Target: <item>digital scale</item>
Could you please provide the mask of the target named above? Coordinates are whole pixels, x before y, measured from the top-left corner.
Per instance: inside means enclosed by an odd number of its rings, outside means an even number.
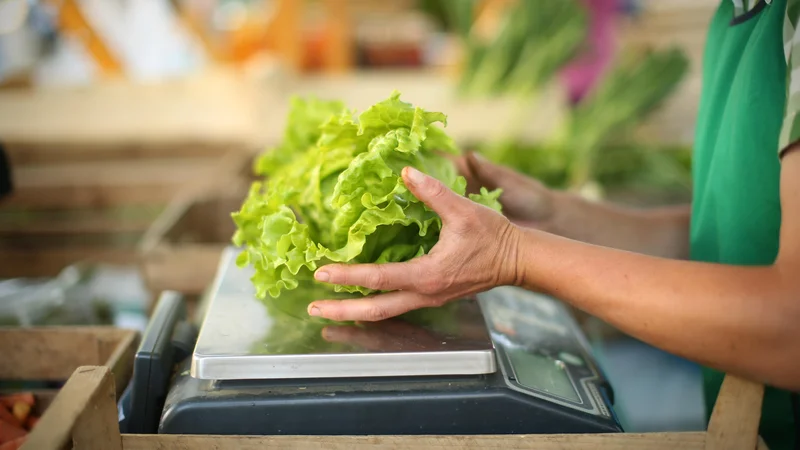
[[[315,283],[264,301],[255,298],[250,269],[236,267],[237,248],[226,248],[209,295],[200,332],[187,322],[182,298],[172,291],[162,294],[136,356],[132,381],[120,403],[120,425],[123,432],[179,434],[308,435],[613,433],[623,431],[613,412],[613,391],[593,360],[584,337],[566,308],[557,300],[513,287],[503,287],[438,308],[415,311],[397,319],[365,324],[333,323],[309,317],[305,311],[309,302],[331,294]]]

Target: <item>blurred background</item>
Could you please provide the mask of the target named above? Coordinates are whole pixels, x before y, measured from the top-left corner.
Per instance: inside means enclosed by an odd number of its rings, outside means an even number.
[[[8,159],[14,190],[0,201],[0,323],[17,325],[110,323],[142,330],[154,298],[164,289],[176,289],[198,300],[214,275],[222,248],[229,244],[234,227],[228,215],[239,207],[250,182],[252,158],[280,142],[291,96],[310,95],[342,101],[360,111],[399,89],[405,101],[449,115],[447,131],[463,149],[473,149],[557,188],[571,190],[588,198],[645,207],[691,200],[691,155],[705,28],[718,2],[703,0],[63,0],[0,0],[0,139]],[[627,431],[704,430],[700,377],[697,366],[642,344],[575,311],[617,393],[617,411]]]

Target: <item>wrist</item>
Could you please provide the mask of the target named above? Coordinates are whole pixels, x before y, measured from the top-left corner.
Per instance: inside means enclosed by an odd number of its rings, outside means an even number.
[[[551,265],[538,263],[542,261],[552,261],[564,253],[552,245],[563,239],[544,230],[528,228],[518,228],[514,257],[514,276],[510,284],[524,289],[542,292],[548,289],[547,283],[552,279]]]
[[[522,286],[524,279],[523,275],[524,267],[523,255],[525,253],[522,251],[524,230],[520,227],[509,222],[507,222],[503,231],[500,249],[499,276],[493,283],[496,286]]]

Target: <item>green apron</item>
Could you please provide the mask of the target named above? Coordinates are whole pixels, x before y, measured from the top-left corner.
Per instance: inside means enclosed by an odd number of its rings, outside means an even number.
[[[779,193],[780,161],[778,157],[779,138],[787,92],[787,75],[782,36],[786,0],[773,0],[770,5],[762,1],[749,12],[734,19],[734,7],[731,0],[723,0],[709,27],[705,51],[702,85],[694,159],[694,193],[691,230],[691,255],[693,260],[738,265],[770,265],[778,253],[781,216]],[[771,449],[791,449],[795,438],[790,393],[768,387],[765,394],[760,433]],[[724,374],[704,368],[704,382],[707,411],[710,415]]]

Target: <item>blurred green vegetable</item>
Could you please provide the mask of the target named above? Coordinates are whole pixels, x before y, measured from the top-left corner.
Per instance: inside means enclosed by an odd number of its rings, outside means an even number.
[[[476,0],[418,0],[418,7],[434,19],[448,32],[454,32],[462,38],[467,38],[471,28],[473,19],[473,15],[477,2]]]
[[[622,137],[644,121],[679,85],[688,69],[688,59],[679,48],[671,48],[666,50],[648,51],[643,54],[636,52],[625,53],[600,82],[570,113],[561,131],[555,135],[550,146],[566,149],[570,153],[569,188],[579,189],[591,179],[597,159],[603,156],[601,150],[612,139]]]
[[[549,186],[578,191],[591,183],[600,181],[604,185],[613,184],[615,177],[629,179],[638,173],[640,179],[647,176],[652,184],[667,183],[686,185],[685,181],[688,170],[671,158],[675,153],[653,151],[654,144],[617,144],[628,139],[628,135],[652,113],[677,87],[687,71],[688,61],[683,52],[676,48],[640,53],[626,53],[591,92],[580,103],[570,110],[563,125],[548,139],[533,146],[521,147],[515,144],[515,135],[511,134],[504,140],[485,146],[482,150],[491,160],[514,168],[529,175],[539,178]]]
[[[488,42],[482,42],[475,34],[461,35],[466,52],[466,61],[459,87],[462,92],[470,95],[511,94],[522,97],[534,97],[542,87],[551,80],[555,73],[578,53],[587,34],[588,16],[584,6],[577,0],[538,0],[517,2],[506,11],[498,33]],[[462,10],[453,6],[453,21],[464,14]]]
[[[598,152],[603,156],[596,159],[592,171],[592,180],[598,183],[601,189],[608,192],[635,191],[647,191],[652,195],[663,195],[676,196],[684,200],[691,194],[691,164],[692,148],[685,146],[658,145],[631,141],[613,141],[603,146]],[[490,143],[476,146],[479,152],[492,155],[494,159],[542,182],[550,188],[566,190],[570,188],[570,154],[559,148],[547,147],[543,144],[526,144],[513,141],[506,141],[501,144]]]

